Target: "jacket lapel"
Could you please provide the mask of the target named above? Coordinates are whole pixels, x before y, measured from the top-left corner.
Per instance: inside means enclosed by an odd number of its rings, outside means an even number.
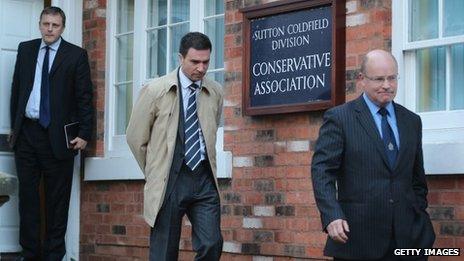
[[[178,98],[179,112],[179,119],[178,130],[178,134],[182,143],[184,143],[185,138],[184,129],[184,112],[183,101],[182,88],[180,80],[179,73],[180,67],[178,67],[175,72],[176,72],[177,87],[176,90],[176,97]]]
[[[56,55],[51,68],[50,73],[50,77],[54,77],[53,76],[59,66],[65,59],[69,50],[68,46],[69,47],[67,42],[62,39]]]
[[[372,117],[372,115],[364,101],[362,95],[355,101],[355,111],[357,112],[356,116],[361,125],[365,130],[370,138],[374,141],[376,148],[380,154],[383,160],[385,165],[391,170],[392,170],[388,161],[387,155],[386,154],[385,147],[378,130]]]
[[[399,151],[395,166],[396,169],[399,166],[400,160],[404,158],[406,151],[407,147],[407,133],[408,129],[406,125],[406,121],[405,114],[394,104],[395,111],[396,117],[400,143],[399,146]]]
[[[36,59],[26,59],[22,60],[25,61],[29,64],[24,68],[30,68],[31,72],[30,70],[28,81],[32,84],[27,84],[28,92],[29,93],[32,89],[32,88],[34,81],[35,74],[37,63],[38,55],[41,42],[41,39],[38,39],[34,44],[32,49],[24,49],[29,51],[25,57],[33,57]]]
[[[177,88],[177,96],[179,100],[178,102],[179,104],[179,121],[178,130],[180,139],[183,144],[185,139],[184,128],[184,112],[182,91],[180,83],[179,84]]]

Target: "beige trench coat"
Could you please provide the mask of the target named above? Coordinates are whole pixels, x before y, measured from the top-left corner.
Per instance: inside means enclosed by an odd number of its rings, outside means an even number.
[[[145,177],[144,196],[144,220],[153,227],[158,213],[162,205],[172,162],[178,130],[179,116],[179,91],[177,75],[177,69],[169,74],[154,80],[142,88],[137,101],[133,108],[126,134],[127,142]],[[197,99],[198,113],[199,120],[208,153],[208,157],[217,187],[216,169],[216,153],[215,149],[216,139],[216,134],[219,124],[222,111],[223,95],[222,88],[217,82],[203,78],[200,92]]]

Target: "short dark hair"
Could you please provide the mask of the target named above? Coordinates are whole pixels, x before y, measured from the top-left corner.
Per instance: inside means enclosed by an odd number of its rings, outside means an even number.
[[[43,15],[57,15],[57,14],[61,16],[62,20],[63,27],[65,27],[66,19],[66,18],[65,14],[61,8],[55,6],[52,6],[44,8],[40,15],[40,22],[41,20]]]
[[[184,58],[188,52],[189,49],[192,48],[198,50],[210,50],[211,52],[212,46],[211,42],[209,39],[206,35],[199,32],[189,32],[182,37],[179,48],[179,52]]]

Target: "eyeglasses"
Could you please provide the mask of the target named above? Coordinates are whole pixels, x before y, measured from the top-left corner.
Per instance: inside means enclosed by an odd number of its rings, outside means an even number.
[[[384,83],[386,81],[389,83],[396,83],[399,78],[399,75],[395,74],[397,75],[382,76],[370,77],[366,75],[363,76],[376,84],[380,85]]]

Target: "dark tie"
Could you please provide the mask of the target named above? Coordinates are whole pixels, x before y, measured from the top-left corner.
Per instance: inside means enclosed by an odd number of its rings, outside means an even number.
[[[193,171],[199,164],[201,159],[200,146],[199,126],[199,122],[197,114],[196,97],[196,90],[199,86],[193,83],[189,86],[190,92],[189,96],[188,101],[187,111],[184,124],[185,132],[185,157],[186,165]]]
[[[387,155],[389,162],[391,168],[393,168],[396,162],[398,152],[398,148],[396,142],[392,129],[387,120],[388,111],[384,108],[380,108],[378,112],[382,117],[381,121],[381,125],[382,137],[386,150]]]
[[[49,94],[50,90],[49,77],[49,51],[50,47],[46,46],[45,48],[46,50],[42,66],[41,89],[39,119],[39,123],[45,128],[49,127],[50,121],[50,99]]]

